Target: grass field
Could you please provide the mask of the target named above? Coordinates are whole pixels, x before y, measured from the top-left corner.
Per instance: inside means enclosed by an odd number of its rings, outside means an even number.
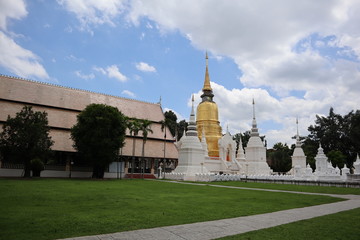
[[[358,240],[360,237],[360,208],[352,210],[306,220],[296,222],[266,229],[246,233],[229,237],[221,238],[221,240],[261,240],[265,239],[280,240],[286,239],[297,240],[311,239],[322,240],[336,239],[353,240]]]
[[[341,199],[321,196],[303,195],[245,190],[216,188],[204,185],[198,186],[170,183],[162,181],[127,180],[99,180],[36,179],[24,180],[0,179],[0,240],[29,239],[51,239],[116,232],[130,230],[188,223],[251,215],[338,201]]]
[[[286,184],[264,183],[247,182],[241,181],[229,181],[227,182],[217,182],[205,183],[203,184],[221,185],[241,187],[255,188],[268,189],[284,190],[288,191],[307,192],[317,193],[336,194],[349,194],[360,195],[360,188],[354,188],[332,187],[328,187],[310,186],[302,185]]]

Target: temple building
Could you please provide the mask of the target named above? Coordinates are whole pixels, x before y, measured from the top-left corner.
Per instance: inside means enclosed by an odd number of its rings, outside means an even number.
[[[110,105],[119,109],[125,116],[138,119],[146,119],[152,121],[151,128],[154,133],[149,133],[147,141],[145,145],[145,173],[151,174],[155,174],[159,167],[165,166],[169,172],[177,164],[178,152],[174,144],[174,139],[167,126],[164,133],[161,127],[161,123],[164,119],[164,114],[160,103],[151,103],[108,95],[50,84],[26,80],[18,78],[0,75],[0,132],[3,124],[7,119],[8,114],[13,118],[25,105],[32,106],[35,111],[44,111],[48,113],[48,120],[50,128],[50,135],[54,141],[52,148],[54,154],[49,164],[45,166],[46,170],[42,172],[42,176],[56,176],[61,177],[67,175],[69,170],[73,170],[73,177],[75,171],[79,172],[78,176],[86,177],[91,175],[91,167],[87,164],[86,159],[81,159],[73,147],[73,142],[70,137],[70,129],[77,121],[76,116],[88,105],[93,103]],[[142,158],[142,135],[141,130],[137,136],[133,136],[127,130],[125,142],[125,145],[119,152],[120,169],[111,164],[104,177],[114,177],[120,171],[125,174],[130,172],[133,167],[135,173],[140,173],[140,161]],[[0,170],[5,169],[18,168],[21,174],[21,165],[12,163],[11,156],[0,156]],[[135,139],[135,165],[131,166],[133,139]]]
[[[259,135],[255,117],[255,104],[253,100],[253,122],[251,132],[251,136],[244,155],[241,141],[237,155],[236,153],[236,143],[228,130],[223,135],[218,118],[218,109],[217,105],[213,100],[214,95],[212,91],[208,69],[208,57],[206,53],[206,67],[204,84],[202,89],[203,93],[201,96],[202,100],[197,107],[196,118],[196,127],[194,124],[195,115],[194,110],[194,106],[192,105],[188,130],[183,136],[177,144],[179,153],[178,166],[171,174],[168,174],[168,178],[187,180],[193,180],[197,179],[197,174],[244,174],[248,175],[259,174],[271,174],[271,170],[266,161],[266,147],[264,147]],[[194,105],[194,99],[192,101]]]
[[[211,157],[219,157],[219,150],[218,141],[222,136],[222,132],[221,128],[219,124],[218,115],[218,106],[213,100],[214,95],[210,83],[210,79],[208,69],[208,56],[206,52],[206,67],[204,84],[202,89],[203,93],[201,96],[202,100],[200,104],[199,104],[197,108],[196,119],[197,130],[199,139],[200,141],[202,139],[202,135],[205,134],[206,141],[208,148],[208,155]]]
[[[259,135],[255,114],[255,102],[253,98],[253,118],[252,122],[251,135],[246,148],[245,149],[245,158],[246,162],[245,169],[245,174],[249,175],[258,174],[270,174],[272,171],[268,165],[266,161],[266,148],[263,143]]]
[[[296,139],[296,143],[294,151],[292,157],[292,166],[294,169],[296,165],[297,167],[298,168],[305,169],[306,167],[306,157],[302,148],[298,129],[298,119],[296,119],[297,129]]]

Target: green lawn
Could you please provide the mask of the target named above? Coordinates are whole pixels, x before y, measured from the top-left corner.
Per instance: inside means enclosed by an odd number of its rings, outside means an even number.
[[[229,237],[221,238],[223,240],[261,240],[265,239],[280,240],[286,239],[297,240],[312,239],[323,240],[333,239],[356,240],[360,239],[360,208],[352,210],[338,213],[301,221],[261,230],[246,233]]]
[[[322,196],[300,195],[294,194],[232,189],[210,187],[205,185],[197,186],[171,183],[163,181],[123,180],[79,180],[57,179],[34,179],[30,180],[0,179],[0,240],[27,239],[52,239],[106,233],[188,223],[212,220],[257,214],[338,201],[341,199]]]
[[[264,183],[249,182],[239,181],[229,181],[225,182],[217,182],[205,183],[203,184],[221,185],[241,187],[268,189],[284,190],[289,191],[308,192],[317,193],[338,194],[349,194],[360,195],[360,188],[352,188],[336,187],[310,186],[302,185],[286,184]]]

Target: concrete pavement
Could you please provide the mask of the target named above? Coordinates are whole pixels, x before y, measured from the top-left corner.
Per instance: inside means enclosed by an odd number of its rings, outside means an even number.
[[[276,226],[289,223],[344,211],[354,209],[360,207],[360,195],[348,195],[326,194],[314,193],[296,192],[267,189],[259,189],[239,187],[214,185],[208,184],[208,186],[241,189],[276,192],[285,192],[299,194],[322,195],[348,199],[344,201],[308,207],[292,209],[269,213],[242,217],[196,223],[146,229],[108,234],[71,238],[65,240],[130,240],[134,239],[139,240],[143,239],[152,240],[205,240],[212,239],[239,234],[247,232]],[[190,184],[199,185],[195,183],[176,182],[183,184]]]

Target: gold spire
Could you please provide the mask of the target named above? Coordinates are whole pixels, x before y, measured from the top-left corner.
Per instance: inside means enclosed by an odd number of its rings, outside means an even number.
[[[212,89],[210,83],[210,79],[208,71],[208,55],[206,51],[206,67],[205,78],[204,85],[202,90],[204,91],[209,90],[207,91],[212,91]]]

